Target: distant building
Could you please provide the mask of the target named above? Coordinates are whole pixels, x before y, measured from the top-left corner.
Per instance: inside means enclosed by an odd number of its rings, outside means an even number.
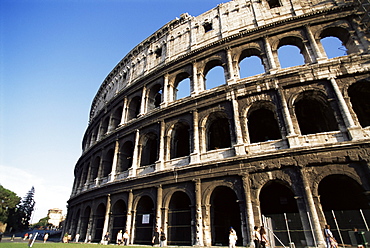
[[[53,208],[55,209],[49,209],[48,212],[49,221],[48,222],[54,226],[58,227],[60,224],[64,219],[62,212],[62,210],[57,208]]]

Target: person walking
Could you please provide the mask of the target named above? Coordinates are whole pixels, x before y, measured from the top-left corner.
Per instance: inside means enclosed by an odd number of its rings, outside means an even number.
[[[46,243],[48,239],[49,235],[49,233],[45,233],[44,236],[44,243]]]
[[[264,227],[262,225],[260,228],[260,237],[261,239],[260,244],[261,246],[259,247],[264,248],[266,248],[267,245],[268,247],[269,243],[267,237],[267,235]]]
[[[324,234],[326,238],[326,247],[329,248],[337,248],[338,244],[332,233],[330,229],[330,225],[325,225],[324,232]]]
[[[75,236],[75,242],[78,243],[79,242],[80,234],[77,233]]]
[[[260,235],[258,226],[254,226],[253,234],[252,235],[255,246],[255,248],[260,248],[261,239],[261,235]]]
[[[235,248],[237,239],[237,235],[235,229],[234,231],[233,227],[230,227],[229,236],[229,248]]]
[[[156,228],[152,238],[152,246],[158,246],[159,242],[159,235],[158,228]]]
[[[160,247],[166,246],[165,245],[166,237],[162,227],[160,229]]]

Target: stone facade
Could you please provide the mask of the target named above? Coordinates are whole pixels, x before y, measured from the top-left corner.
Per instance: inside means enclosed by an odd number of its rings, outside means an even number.
[[[322,230],[326,223],[332,224],[335,235],[342,234],[344,243],[350,243],[348,231],[355,226],[361,229],[364,222],[370,219],[369,197],[370,187],[370,73],[369,34],[356,12],[357,2],[337,0],[324,1],[268,0],[250,1],[232,0],[196,17],[185,14],[165,25],[137,46],[121,60],[103,82],[92,103],[89,124],[82,143],[83,152],[75,167],[75,179],[68,207],[65,231],[73,235],[80,233],[82,240],[91,235],[94,242],[100,242],[103,233],[110,232],[113,242],[119,230],[129,230],[131,244],[150,244],[153,231],[156,227],[163,227],[167,235],[167,245],[228,245],[228,227],[233,226],[239,236],[238,245],[250,245],[253,226],[267,226],[272,243],[274,234],[285,246],[292,242],[297,246],[326,246]],[[299,65],[283,68],[280,63],[279,48],[289,45],[296,47],[304,62]],[[321,41],[328,37],[334,37],[342,42],[347,53],[330,59]],[[242,62],[256,57],[265,72],[256,75],[244,76]],[[335,213],[353,217],[350,222],[338,216],[343,234],[334,226],[333,217]],[[222,70],[222,76],[214,79],[209,76],[216,70]],[[183,95],[181,86],[185,85],[190,93]]]

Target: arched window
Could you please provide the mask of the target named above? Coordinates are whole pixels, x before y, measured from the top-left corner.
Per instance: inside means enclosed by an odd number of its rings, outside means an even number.
[[[110,149],[106,154],[104,159],[103,162],[103,177],[107,177],[111,172],[113,163],[114,154],[114,150],[112,149]]]
[[[300,38],[296,37],[289,36],[280,40],[279,43],[277,51],[278,52],[278,56],[281,68],[285,68],[300,65],[302,65],[306,63],[310,63],[311,61],[310,57],[305,48],[305,46],[303,42]]]
[[[190,143],[189,130],[190,128],[188,124],[183,122],[181,122],[176,124],[172,133],[171,142],[171,155],[170,157],[171,159],[179,157],[188,156],[190,153]]]
[[[205,79],[205,88],[206,90],[214,88],[225,84],[225,76],[224,69],[222,66],[222,62],[217,60],[215,60],[207,63],[207,64],[204,71]]]
[[[359,121],[361,126],[364,127],[370,126],[370,82],[366,81],[361,81],[363,82],[358,82],[352,85],[348,88],[348,95],[349,95],[352,106],[353,109],[357,116],[358,121]]]
[[[207,150],[213,150],[223,148],[231,147],[231,142],[230,131],[229,122],[227,118],[222,114],[218,113],[215,113],[210,116],[210,118],[207,130],[207,139],[208,143],[207,146]]]
[[[140,115],[141,100],[139,96],[136,96],[130,101],[128,109],[127,117],[127,121],[131,120],[138,117],[139,113]]]
[[[133,156],[134,146],[132,142],[130,141],[126,141],[120,149],[119,160],[118,168],[118,172],[123,172],[127,170],[132,166]]]
[[[190,76],[188,73],[184,72],[185,73],[180,73],[180,74],[176,76],[175,83],[174,99],[177,100],[178,100],[185,97],[190,96],[190,82]]]
[[[331,27],[322,31],[320,35],[321,42],[324,47],[325,51],[327,54],[328,58],[337,57],[337,55],[339,56],[343,56],[349,54],[355,53],[359,51],[357,47],[353,41],[349,32],[347,29],[340,27]],[[339,49],[339,55],[337,51],[334,55],[331,54],[333,49]],[[325,44],[327,41],[331,43],[329,46]],[[329,37],[332,39],[325,39],[324,41],[324,38],[328,38]]]
[[[96,157],[94,160],[93,165],[92,163],[91,174],[91,178],[90,178],[92,182],[98,177],[99,170],[100,164],[100,157]]]
[[[239,59],[239,70],[240,78],[243,78],[256,75],[259,74],[266,72],[265,71],[261,57],[261,52],[254,48],[250,48],[252,49],[247,49],[242,52]]]
[[[123,107],[118,107],[114,112],[112,118],[112,125],[111,123],[112,130],[116,129],[119,125],[121,121]]]
[[[265,107],[262,107],[257,109],[251,110],[248,114],[248,127],[250,138],[251,143],[268,141],[269,140],[274,140],[281,139],[281,134],[279,126],[273,111]]]
[[[154,133],[150,133],[144,136],[142,147],[141,163],[141,167],[142,166],[154,164],[157,161],[158,157],[158,140],[157,135],[154,134]]]
[[[109,117],[106,117],[103,121],[101,126],[100,129],[100,137],[104,136],[108,131],[109,121]]]
[[[323,46],[327,56],[330,60],[330,58],[338,57],[342,56],[347,55],[347,50],[339,39],[335,37],[326,37],[322,39],[321,38],[321,43]]]
[[[160,105],[162,101],[162,85],[158,84],[157,84],[150,88],[148,96],[148,111],[149,111],[156,108],[160,107]]]
[[[302,93],[297,99],[295,106],[295,112],[302,135],[334,131],[338,130],[338,124],[337,124],[333,110],[330,106],[325,96],[321,95],[319,92],[311,91],[307,91]]]

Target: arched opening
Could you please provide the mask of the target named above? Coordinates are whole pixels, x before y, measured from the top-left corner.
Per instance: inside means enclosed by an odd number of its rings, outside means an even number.
[[[281,134],[279,126],[275,116],[273,112],[266,108],[263,107],[261,108],[250,111],[248,118],[248,127],[250,138],[250,143],[263,142],[273,140],[282,139]]]
[[[337,38],[341,41],[339,43],[339,41],[335,39],[334,48],[340,48],[341,51],[342,49],[342,55],[339,56],[341,56],[358,52],[358,48],[357,47],[353,41],[349,32],[347,29],[340,27],[331,27],[321,31],[323,32],[319,35],[322,43],[323,39],[328,37]],[[327,46],[324,46],[326,52],[328,56],[328,58],[330,58],[328,52],[331,49]],[[345,46],[342,48],[340,47]],[[322,45],[324,45],[323,42]]]
[[[95,234],[93,240],[93,242],[100,242],[102,239],[103,230],[105,217],[106,207],[102,202],[98,207],[95,214],[95,221],[94,225],[95,229]]]
[[[171,159],[180,157],[187,156],[190,154],[190,143],[189,130],[190,128],[188,124],[183,122],[180,122],[176,124],[172,133],[171,146],[171,155],[170,157]]]
[[[223,115],[219,113],[215,113],[210,116],[210,118],[207,131],[207,139],[208,143],[207,146],[207,150],[212,150],[224,148],[231,147],[231,143],[230,130],[229,120]]]
[[[86,240],[86,237],[88,228],[88,224],[90,220],[91,214],[91,209],[90,207],[86,207],[85,212],[84,210],[83,215],[81,219],[80,237],[82,241]]]
[[[130,167],[131,169],[133,158],[134,146],[132,142],[130,141],[126,141],[120,149],[119,160],[118,172],[122,172],[127,171]]]
[[[212,193],[210,201],[211,207],[211,225],[212,241],[212,245],[218,245],[227,246],[229,242],[228,238],[229,234],[230,227],[233,227],[236,232],[238,237],[238,241],[237,245],[242,245],[241,239],[242,241],[241,222],[241,216],[238,198],[233,190],[224,186],[220,186],[215,188],[215,189]]]
[[[191,88],[190,83],[191,83],[189,74],[185,72],[183,72],[176,76],[175,83],[174,99],[177,100],[178,100],[185,97],[190,96]]]
[[[103,163],[103,177],[108,177],[111,172],[113,163],[114,155],[114,151],[115,150],[111,149],[106,153]]]
[[[125,203],[123,200],[119,200],[113,205],[112,210],[112,215],[111,215],[113,227],[112,225],[112,235],[111,239],[115,241],[117,238],[117,234],[121,229],[124,234],[125,231],[127,215],[127,208]]]
[[[304,246],[301,241],[306,239],[303,230],[303,228],[297,204],[295,199],[294,194],[289,186],[285,182],[278,180],[272,180],[267,183],[261,190],[259,197],[261,209],[261,214],[266,217],[270,220],[273,228],[274,234],[285,244],[289,244],[289,238],[288,234],[287,229],[290,229],[289,234],[291,238],[292,242],[299,246]],[[286,223],[288,223],[289,228],[287,228]]]
[[[336,121],[333,109],[330,106],[325,96],[322,95],[317,92],[313,91],[307,91],[302,93],[297,99],[295,106],[295,112],[302,135],[312,134],[317,133],[334,131],[338,130],[338,125]]]
[[[324,213],[327,224],[329,224],[333,233],[337,240],[339,240],[339,236],[335,220],[340,228],[342,237],[345,244],[351,244],[351,242],[348,231],[350,231],[355,227],[359,230],[366,231],[366,226],[363,217],[364,216],[366,220],[370,219],[370,212],[369,201],[366,196],[366,193],[362,186],[355,180],[345,175],[337,174],[325,177],[319,184],[318,189],[319,197],[322,209]]]
[[[359,121],[361,126],[364,127],[370,126],[370,83],[366,81],[362,81],[351,85],[348,89],[348,93],[352,107],[357,116],[358,121]]]
[[[260,55],[261,53],[259,50],[255,49],[248,49],[243,51],[240,57],[239,62],[239,70],[240,78],[243,78],[253,76],[259,74],[266,72],[265,71]]]
[[[320,41],[322,45],[323,46],[327,56],[328,59],[347,55],[347,50],[343,45],[339,38],[329,36],[331,37],[326,37],[324,38]]]
[[[127,121],[131,120],[138,117],[140,113],[141,101],[140,97],[138,96],[136,96],[130,101],[127,114]]]
[[[71,234],[74,236],[78,233],[76,233],[77,231],[78,224],[80,220],[80,212],[81,212],[79,208],[75,216],[74,217],[73,222],[72,220],[73,226],[72,224],[72,229],[74,233]]]
[[[93,182],[98,176],[100,164],[100,160],[101,160],[99,156],[95,158],[93,164],[92,163],[91,174],[91,182]]]
[[[281,2],[278,0],[267,0],[268,3],[270,8],[274,8],[279,7],[281,6]]]
[[[191,245],[191,212],[190,206],[191,204],[190,200],[187,194],[183,192],[175,192],[172,196],[169,206],[168,217],[168,245]]]
[[[139,201],[137,206],[135,231],[134,243],[139,244],[151,245],[153,243],[151,243],[153,232],[153,228],[154,224],[153,221],[155,217],[154,212],[154,204],[152,200],[149,196],[143,196]]]
[[[278,50],[278,56],[281,68],[286,68],[301,65],[305,64],[304,63],[304,58],[301,53],[300,48],[294,45],[283,45],[285,46],[281,46]]]
[[[213,60],[215,61],[208,62],[206,66],[204,71],[205,79],[205,88],[206,90],[214,88],[225,84],[225,76],[224,69],[222,66],[222,62],[217,60]]]
[[[103,137],[108,131],[109,121],[109,117],[106,117],[102,123],[100,129],[100,137]]]
[[[162,85],[158,84],[156,84],[149,90],[148,99],[148,111],[153,110],[151,109],[159,108],[162,101]]]
[[[123,107],[118,107],[114,112],[112,116],[112,125],[111,123],[112,130],[116,129],[119,125],[121,121],[122,115]]]
[[[148,133],[144,138],[142,148],[141,162],[141,166],[150,165],[155,163],[158,159],[158,142],[157,135],[156,135],[153,133]]]

